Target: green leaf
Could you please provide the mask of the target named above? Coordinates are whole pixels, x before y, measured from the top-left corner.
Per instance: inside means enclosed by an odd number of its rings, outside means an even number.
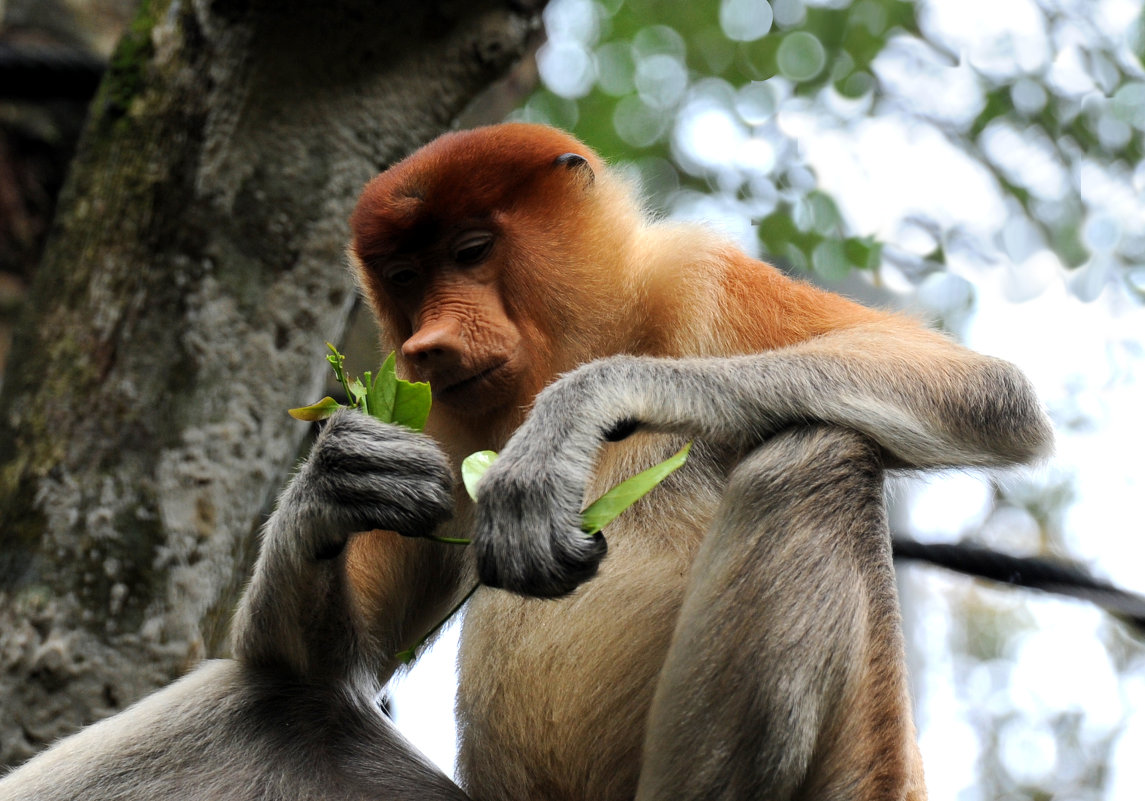
[[[874,237],[868,236],[866,237],[849,237],[843,241],[844,252],[849,263],[860,269],[874,270],[880,265],[882,246]]]
[[[829,281],[840,281],[850,273],[850,266],[845,255],[843,243],[836,239],[825,239],[814,248],[811,254],[811,264],[815,273]]]
[[[423,431],[433,402],[429,384],[421,382],[410,382],[398,378],[396,374],[396,352],[391,352],[376,374],[368,371],[363,374],[364,380],[348,377],[344,369],[345,357],[331,343],[326,343],[331,353],[326,357],[349,400],[349,408],[357,408],[384,422],[400,424],[417,431]],[[310,406],[289,410],[298,419],[313,421],[327,418],[340,406],[330,397]]]
[[[586,508],[582,513],[581,529],[591,535],[601,530],[616,517],[646,494],[669,475],[685,463],[692,444],[690,441],[679,451],[668,459],[618,484]]]
[[[472,453],[463,460],[461,467],[463,483],[471,499],[476,500],[476,489],[480,479],[497,458],[497,453],[489,450]]]
[[[289,414],[296,419],[308,422],[314,422],[326,419],[343,406],[328,396],[315,403],[308,406],[290,409]]]
[[[418,431],[422,431],[428,418],[432,403],[432,395],[430,385],[424,382],[413,382],[397,379],[394,389],[395,393],[392,408],[392,421]]]
[[[394,411],[395,407],[395,399],[399,382],[395,373],[396,352],[391,352],[378,371],[376,377],[372,377],[370,373],[365,373],[367,379],[366,408],[369,414],[386,422],[401,422],[396,419]]]
[[[367,393],[367,389],[360,379],[354,378],[347,386],[348,394],[353,406],[356,408],[362,405],[363,401]]]

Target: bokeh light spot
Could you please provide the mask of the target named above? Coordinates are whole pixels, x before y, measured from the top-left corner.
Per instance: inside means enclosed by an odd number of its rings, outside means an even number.
[[[778,69],[784,76],[796,81],[808,81],[819,75],[826,65],[826,54],[822,45],[814,35],[805,31],[795,31],[784,36],[776,55]]]
[[[578,98],[587,95],[592,88],[595,78],[595,68],[592,56],[582,44],[570,41],[551,41],[542,46],[537,52],[537,65],[539,73],[546,86],[554,93],[567,98]]]
[[[664,54],[655,54],[645,58],[641,58],[636,67],[634,82],[641,99],[650,107],[662,110],[670,109],[679,102],[687,86],[688,79],[686,70],[677,58]]]
[[[729,39],[736,41],[752,41],[762,38],[771,28],[773,17],[772,8],[766,0],[722,0],[720,4],[719,17],[721,27]]]
[[[618,102],[613,114],[613,123],[618,135],[628,144],[635,147],[648,147],[659,139],[667,130],[669,118],[658,110],[651,108],[635,95],[629,95]]]

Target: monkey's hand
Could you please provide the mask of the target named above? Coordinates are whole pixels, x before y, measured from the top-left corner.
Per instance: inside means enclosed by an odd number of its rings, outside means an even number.
[[[426,534],[452,513],[452,473],[444,455],[430,438],[398,425],[384,423],[354,410],[333,414],[317,438],[308,457],[284,491],[263,532],[261,548],[252,578],[232,623],[233,654],[247,665],[262,669],[287,670],[301,677],[369,676],[395,649],[392,644],[409,636],[407,632],[379,634],[379,624],[351,611],[353,590],[340,557],[353,533],[381,528],[409,535]]]
[[[536,597],[561,597],[593,577],[608,547],[602,534],[588,535],[581,529],[581,510],[596,451],[616,422],[595,400],[596,377],[581,369],[553,384],[538,396],[534,409],[484,475],[477,488],[476,528],[473,539],[480,579],[486,585]]]
[[[310,552],[304,555],[317,559],[339,554],[351,532],[385,528],[408,536],[426,535],[452,513],[452,476],[446,457],[432,439],[399,425],[384,423],[359,412],[341,411],[331,417],[318,437],[309,456],[281,498],[270,531],[282,526],[295,532],[291,539]]]

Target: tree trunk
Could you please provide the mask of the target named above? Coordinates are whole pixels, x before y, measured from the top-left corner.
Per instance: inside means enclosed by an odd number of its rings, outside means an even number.
[[[464,105],[519,58],[535,25],[535,10],[522,3],[233,0],[150,0],[125,36],[97,95],[15,343],[0,400],[0,710],[0,765],[18,762],[61,735],[122,708],[220,649],[260,519],[296,455],[307,428],[286,416],[286,408],[314,400],[325,376],[324,340],[336,341],[355,295],[344,261],[346,219],[361,186],[371,175],[446,128]]]

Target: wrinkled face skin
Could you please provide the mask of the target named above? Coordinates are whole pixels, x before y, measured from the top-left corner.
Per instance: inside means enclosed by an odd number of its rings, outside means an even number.
[[[351,219],[351,249],[362,285],[399,357],[399,367],[409,376],[432,384],[436,419],[444,415],[468,425],[496,420],[511,424],[569,358],[558,353],[586,315],[577,305],[586,283],[574,265],[591,261],[572,251],[571,244],[582,229],[587,192],[600,159],[573,138],[553,129],[513,124],[445,135],[372,180],[365,188]]]
[[[394,328],[404,337],[399,352],[415,378],[431,383],[434,401],[461,417],[483,416],[520,401],[521,385],[529,367],[519,327],[509,318],[501,298],[499,252],[504,246],[488,225],[461,225],[424,251],[400,253],[374,268],[392,308],[401,316]]]

